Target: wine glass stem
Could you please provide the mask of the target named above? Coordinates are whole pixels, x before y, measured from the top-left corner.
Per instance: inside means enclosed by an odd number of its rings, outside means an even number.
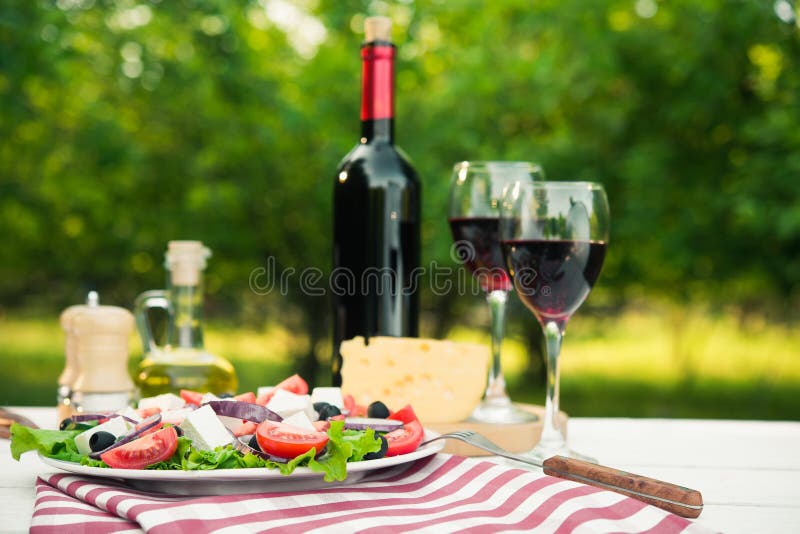
[[[557,449],[565,446],[565,439],[561,427],[559,416],[559,380],[560,376],[558,363],[563,335],[562,329],[556,322],[550,321],[545,324],[544,329],[547,357],[546,368],[547,374],[545,415],[540,446],[547,449]]]
[[[505,317],[505,311],[507,299],[507,292],[502,290],[494,290],[487,293],[487,301],[490,307],[491,321],[491,342],[492,358],[488,378],[488,383],[485,396],[485,400],[489,402],[506,403],[510,402],[507,395],[501,365],[501,348],[504,335]]]

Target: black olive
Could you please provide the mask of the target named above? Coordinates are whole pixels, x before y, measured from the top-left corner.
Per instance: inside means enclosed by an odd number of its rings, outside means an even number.
[[[367,416],[371,418],[388,418],[390,414],[388,407],[380,401],[375,401],[368,406],[367,412]]]
[[[250,440],[248,444],[251,448],[257,450],[257,451],[261,451],[261,449],[258,443],[256,435],[253,435]]]
[[[179,426],[173,426],[176,432],[177,437],[181,437],[185,434],[184,433],[183,429]]]
[[[320,402],[313,403],[313,406],[314,410],[318,413],[326,406],[330,406],[330,404],[326,402],[322,401]]]
[[[64,419],[60,422],[59,429],[63,431],[64,430],[70,429],[73,423],[72,419],[71,418],[68,418]]]
[[[219,397],[217,398],[222,399],[233,398],[234,396],[234,395],[227,393],[223,393],[217,396]]]
[[[89,441],[89,445],[92,452],[98,452],[103,450],[115,443],[116,437],[111,433],[103,431],[98,431],[91,435]]]
[[[325,420],[331,417],[341,415],[341,412],[338,407],[329,404],[329,405],[323,407],[318,413],[321,420]]]
[[[379,451],[368,453],[362,459],[367,460],[378,459],[383,458],[386,454],[388,450],[388,442],[383,435],[378,436],[381,441],[381,448]]]

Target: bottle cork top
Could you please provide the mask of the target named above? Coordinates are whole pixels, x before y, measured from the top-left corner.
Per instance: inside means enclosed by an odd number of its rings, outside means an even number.
[[[206,268],[206,261],[211,255],[211,251],[207,248],[199,241],[169,241],[166,253],[165,265],[170,272],[172,285],[185,286],[198,285],[200,278],[200,273]]]
[[[391,35],[392,23],[390,18],[381,16],[373,16],[371,17],[367,17],[364,22],[365,42],[369,43],[377,41],[391,42]]]

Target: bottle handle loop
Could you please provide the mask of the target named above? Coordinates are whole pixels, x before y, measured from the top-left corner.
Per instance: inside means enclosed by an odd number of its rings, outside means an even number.
[[[135,314],[137,329],[140,335],[142,342],[145,354],[160,350],[161,348],[156,342],[151,326],[149,316],[149,311],[155,308],[162,309],[169,314],[169,299],[165,290],[151,290],[143,293],[138,296],[135,301]]]

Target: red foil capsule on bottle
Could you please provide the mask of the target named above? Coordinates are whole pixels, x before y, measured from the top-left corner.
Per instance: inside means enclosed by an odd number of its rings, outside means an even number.
[[[362,66],[362,87],[361,120],[393,119],[393,88],[394,82],[393,65],[396,49],[392,44],[383,44],[367,43],[361,48]]]

